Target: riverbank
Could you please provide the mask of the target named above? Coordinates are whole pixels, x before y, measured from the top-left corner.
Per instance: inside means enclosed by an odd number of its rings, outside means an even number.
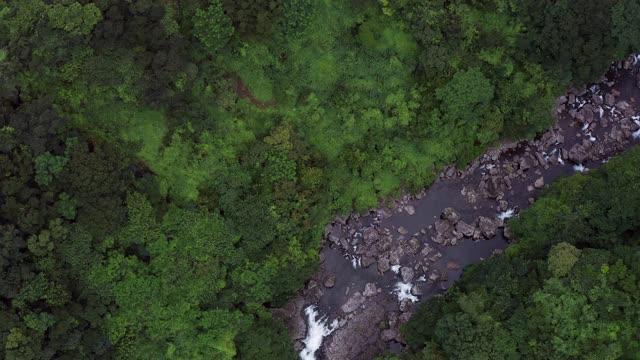
[[[508,219],[533,202],[543,188],[558,178],[597,167],[609,158],[634,145],[640,134],[640,119],[637,115],[640,90],[637,86],[638,64],[633,57],[624,63],[614,65],[603,79],[581,91],[572,91],[556,100],[557,124],[534,140],[510,144],[491,150],[463,170],[447,168],[430,188],[415,195],[406,195],[364,215],[353,214],[347,218],[338,217],[326,229],[320,269],[296,299],[276,313],[286,319],[298,351],[313,343],[313,348],[320,347],[314,357],[318,359],[370,359],[385,349],[400,350],[402,341],[399,335],[399,326],[408,320],[416,304],[444,291],[462,274],[463,267],[501,253],[508,245]],[[307,320],[318,316],[327,317],[310,328],[324,327],[312,338],[308,338]],[[314,304],[316,312],[304,311]],[[326,336],[320,346],[317,336]]]

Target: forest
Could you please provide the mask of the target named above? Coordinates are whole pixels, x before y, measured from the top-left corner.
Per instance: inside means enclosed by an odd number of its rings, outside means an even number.
[[[432,183],[445,164],[463,165],[500,140],[530,138],[553,123],[553,100],[569,86],[581,86],[600,76],[610,63],[640,48],[640,2],[633,0],[582,1],[579,7],[567,0],[344,0],[0,0],[0,358],[11,360],[56,359],[297,359],[285,326],[269,310],[283,305],[316,270],[323,229],[332,216],[367,209],[403,191],[417,191]],[[469,269],[458,286],[446,297],[434,298],[404,330],[414,358],[467,358],[473,342],[487,347],[476,358],[514,358],[517,350],[532,358],[545,358],[549,348],[569,359],[586,350],[593,359],[625,357],[638,353],[637,247],[639,154],[636,150],[593,175],[565,180],[512,225],[518,241],[505,256]]]

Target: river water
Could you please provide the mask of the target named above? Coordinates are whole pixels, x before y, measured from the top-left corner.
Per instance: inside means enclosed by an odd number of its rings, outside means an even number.
[[[640,100],[640,90],[635,86],[638,69],[627,62],[627,70],[622,64],[615,64],[601,81],[589,85],[586,90],[570,92],[557,101],[557,121],[554,127],[536,139],[489,150],[485,155],[462,171],[447,170],[431,187],[416,195],[406,195],[387,206],[372,210],[368,214],[339,218],[327,227],[334,238],[326,237],[320,256],[320,269],[307,286],[279,315],[285,318],[297,348],[308,359],[371,359],[385,349],[401,350],[399,326],[409,318],[417,304],[445,291],[461,276],[464,266],[482,261],[506,248],[508,244],[500,227],[490,239],[474,240],[468,237],[457,238],[454,245],[434,241],[435,225],[445,208],[454,208],[462,221],[475,227],[480,215],[499,223],[496,217],[503,209],[498,209],[501,204],[514,211],[526,208],[541,190],[533,185],[542,178],[546,186],[560,177],[577,174],[576,165],[591,169],[598,167],[610,157],[637,143],[632,133],[640,134],[636,99]],[[589,156],[578,164],[568,158],[569,150],[585,142]],[[500,180],[498,196],[487,196],[486,187],[493,177]],[[314,350],[322,339],[319,350],[310,354],[300,339],[314,344]],[[414,276],[404,285],[402,267],[411,269]],[[309,317],[310,311],[326,324],[326,331],[318,330],[319,323]],[[374,229],[377,239],[365,242],[363,234]],[[411,298],[401,303],[397,290],[398,285],[405,286],[403,298]],[[607,93],[615,95],[615,106],[606,106]],[[580,113],[586,106],[594,111],[585,120]],[[307,324],[314,333],[325,338],[308,339]],[[378,265],[390,258],[390,270]],[[529,163],[529,168],[520,164],[523,158]]]

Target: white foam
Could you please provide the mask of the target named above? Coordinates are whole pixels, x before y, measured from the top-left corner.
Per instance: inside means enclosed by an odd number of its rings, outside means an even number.
[[[599,117],[601,118],[603,117],[604,111],[602,107],[600,106],[598,107],[599,113]]]
[[[328,326],[326,316],[320,316],[315,306],[311,305],[304,310],[307,317],[308,328],[306,338],[301,341],[305,344],[305,348],[299,354],[301,360],[315,360],[315,353],[320,347],[324,337],[328,336],[337,328],[338,324],[337,318]]]
[[[504,221],[505,219],[513,217],[515,214],[514,209],[509,209],[505,211],[498,213],[498,217],[499,219]]]
[[[389,268],[395,273],[398,274],[401,267],[400,265],[394,265]]]
[[[561,165],[565,165],[565,163],[561,156],[558,156],[558,163]]]
[[[584,135],[588,136],[589,140],[592,142],[598,141],[597,140],[597,138],[593,136],[591,132],[588,132]]]
[[[589,126],[588,122],[587,124],[586,122],[581,129],[582,132],[583,130],[583,132],[587,130]]]
[[[638,139],[640,139],[640,129],[638,129],[638,130],[632,133],[633,138],[637,140]],[[635,124],[639,126],[640,126],[640,116],[633,116],[632,118]]]
[[[419,282],[426,282],[426,277],[425,275],[421,275],[417,280]]]
[[[410,283],[397,282],[395,288],[393,292],[397,295],[399,303],[406,299],[410,300],[412,302],[416,302],[418,301],[418,297],[412,294],[411,293],[411,289],[413,285]]]
[[[361,258],[357,256],[353,255],[352,257],[351,255],[351,260],[352,266],[355,270],[356,269],[360,267],[361,267]]]
[[[580,164],[577,164],[573,166],[573,167],[576,172],[579,172],[583,173],[587,171],[588,170],[584,165]]]

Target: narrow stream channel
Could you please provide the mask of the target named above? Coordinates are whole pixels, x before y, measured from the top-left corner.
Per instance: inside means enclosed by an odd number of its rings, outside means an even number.
[[[371,359],[386,349],[401,351],[400,325],[409,319],[417,304],[445,291],[461,276],[464,266],[498,255],[509,245],[504,233],[509,218],[533,202],[541,190],[559,178],[596,168],[613,156],[638,143],[640,136],[640,118],[639,114],[640,90],[636,85],[639,63],[632,57],[625,62],[613,65],[605,77],[581,91],[570,92],[556,100],[557,124],[535,139],[490,150],[465,170],[447,169],[433,185],[419,194],[407,195],[393,201],[391,207],[382,206],[363,215],[353,214],[347,218],[339,217],[327,226],[320,268],[301,294],[276,314],[285,318],[302,359]]]

